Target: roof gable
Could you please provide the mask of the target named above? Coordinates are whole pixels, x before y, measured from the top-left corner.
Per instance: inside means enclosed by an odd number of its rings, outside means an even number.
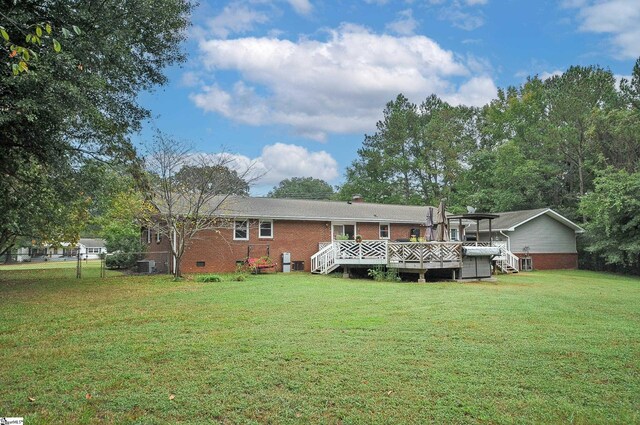
[[[575,231],[577,233],[583,233],[584,229],[570,220],[560,214],[549,208],[541,208],[539,209],[514,211],[497,213],[500,217],[494,220],[492,224],[492,231],[513,231],[518,227],[542,215],[546,215],[561,223]],[[489,230],[488,223],[480,223],[480,232],[486,232]],[[475,229],[475,225],[471,227]]]

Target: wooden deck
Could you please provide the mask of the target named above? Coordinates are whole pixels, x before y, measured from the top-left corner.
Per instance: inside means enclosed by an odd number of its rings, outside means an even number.
[[[501,249],[501,255],[493,258],[499,268],[504,271],[518,271],[518,258],[509,251],[505,242],[402,242],[395,242],[384,240],[368,240],[359,242],[349,241],[322,242],[318,245],[320,249],[311,259],[312,273],[327,274],[341,266],[370,266],[383,265],[409,271],[422,272],[433,269],[459,269],[463,267],[463,246],[477,246],[484,247],[493,245]]]
[[[394,242],[383,240],[368,240],[362,242],[348,241],[335,241],[331,243],[323,243],[319,252],[312,256],[312,272],[326,274],[340,266],[367,266],[384,265],[406,270],[451,269],[460,268],[462,264],[462,243],[458,242]]]

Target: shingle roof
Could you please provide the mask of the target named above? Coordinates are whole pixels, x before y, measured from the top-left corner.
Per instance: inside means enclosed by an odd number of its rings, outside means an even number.
[[[105,246],[105,240],[103,239],[84,238],[80,238],[79,243],[80,244],[84,245],[85,247],[98,248],[104,248]]]
[[[494,213],[500,216],[492,221],[492,231],[513,231],[513,229],[541,215],[545,214],[581,234],[584,230],[582,228],[563,216],[549,208],[541,208],[537,209]],[[484,232],[489,230],[489,224],[486,220],[480,222],[480,231]],[[469,231],[475,231],[475,224],[470,227]]]
[[[275,198],[245,197],[238,197],[234,196],[225,200],[219,211],[220,216],[231,218],[254,218],[323,221],[334,220],[367,222],[422,223],[426,220],[428,206],[413,206],[350,202],[344,201],[327,201]]]

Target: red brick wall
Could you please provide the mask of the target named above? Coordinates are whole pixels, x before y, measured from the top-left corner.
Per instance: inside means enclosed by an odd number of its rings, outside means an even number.
[[[412,225],[408,224],[392,224],[390,226],[390,240],[403,239],[409,238],[411,229],[414,228],[419,228],[421,236],[424,236],[425,228],[417,224]],[[357,233],[361,235],[364,240],[375,240],[379,239],[379,223],[357,223],[356,228]]]
[[[536,270],[571,269],[577,269],[578,265],[578,254],[564,253],[532,253],[528,256],[532,257],[533,269]],[[525,253],[513,253],[520,258],[525,257]]]
[[[273,238],[261,240],[258,236],[258,220],[250,220],[249,235],[249,241],[233,240],[233,229],[222,229],[218,232],[208,231],[202,233],[197,240],[194,240],[185,253],[182,260],[182,270],[187,273],[202,272],[233,272],[236,268],[236,261],[245,259],[248,254],[248,248],[251,247],[250,257],[259,257],[267,255],[267,245],[269,245],[269,256],[278,263],[278,271],[282,270],[281,257],[282,252],[291,252],[291,261],[305,261],[305,271],[310,271],[310,257],[318,251],[318,243],[322,241],[330,241],[331,230],[329,222],[273,221]],[[199,267],[195,265],[199,261],[205,261],[205,267]]]
[[[150,243],[147,243],[146,229],[144,229],[141,235],[141,239],[143,244],[146,248],[145,258],[156,262],[156,271],[160,273],[168,273],[172,267],[172,262],[171,258],[169,240],[166,236],[162,236],[159,242],[157,240],[157,235],[155,229],[151,229],[151,239]]]
[[[194,240],[183,256],[181,266],[184,273],[219,272],[234,272],[236,267],[236,261],[246,259],[248,247],[252,246],[251,257],[260,257],[267,254],[265,244],[269,244],[269,256],[278,263],[278,271],[282,271],[281,254],[285,252],[291,252],[291,261],[304,261],[305,271],[310,271],[311,263],[311,256],[317,252],[319,242],[329,242],[331,238],[331,222],[293,221],[273,220],[273,239],[259,239],[258,234],[258,220],[250,220],[249,241],[241,241],[233,240],[233,229],[222,229],[218,232],[209,231],[203,232],[199,239]],[[357,231],[366,240],[372,240],[379,239],[379,223],[356,223]],[[392,223],[390,239],[409,238],[410,228],[421,227],[418,225],[396,224]],[[199,267],[195,265],[199,261],[205,261],[205,267]],[[420,235],[424,234],[423,226]]]

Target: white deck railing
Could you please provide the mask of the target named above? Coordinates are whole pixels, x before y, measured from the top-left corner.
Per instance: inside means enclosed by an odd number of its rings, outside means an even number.
[[[339,266],[336,263],[336,250],[334,244],[330,243],[326,245],[315,254],[311,258],[311,271],[314,273],[327,274]]]

